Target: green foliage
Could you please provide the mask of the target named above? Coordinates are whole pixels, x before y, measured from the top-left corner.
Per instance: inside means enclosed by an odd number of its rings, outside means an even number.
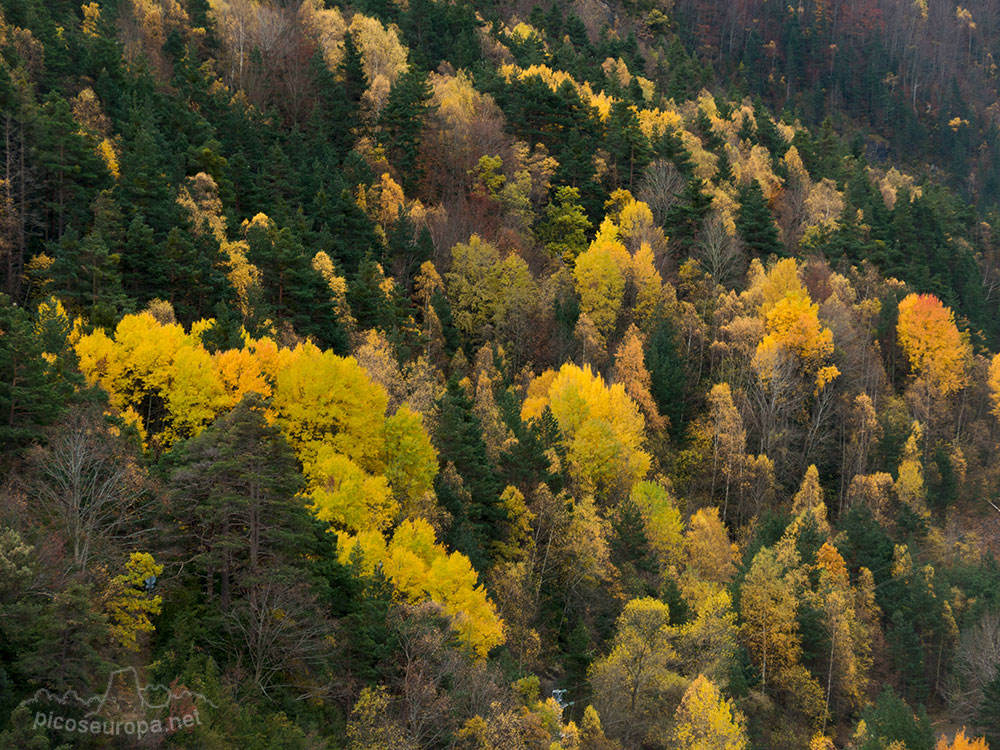
[[[75,359],[68,349],[67,338],[70,331],[69,320],[62,314],[45,314],[43,327],[22,308],[14,304],[4,295],[0,295],[0,416],[0,445],[4,459],[0,465],[2,471],[10,467],[6,463],[15,459],[28,444],[37,439],[41,428],[56,419],[81,381],[74,369]],[[45,304],[52,313],[56,313],[56,303],[51,300]]]
[[[739,209],[736,219],[736,228],[749,250],[759,257],[764,258],[773,253],[783,256],[784,252],[779,240],[777,230],[761,188],[754,179],[742,187],[739,194]]]
[[[593,227],[579,203],[580,193],[577,188],[561,187],[556,190],[554,198],[546,207],[543,218],[539,222],[535,231],[538,240],[544,244],[546,249],[552,257],[562,258],[567,264],[572,264],[577,256],[588,247],[587,233]]]
[[[859,745],[860,750],[880,750],[895,741],[902,742],[906,748],[916,750],[932,750],[934,743],[934,737],[929,720],[922,706],[916,712],[904,701],[893,692],[891,688],[887,688],[879,696],[874,705],[861,712],[861,720],[865,722],[866,730]]]
[[[991,746],[1000,745],[1000,669],[998,669],[997,674],[986,686],[983,691],[983,698],[975,719],[976,729],[984,733],[987,743]]]
[[[454,375],[448,382],[446,391],[438,402],[439,415],[433,440],[442,466],[449,467],[436,476],[435,485],[440,503],[454,518],[448,538],[449,544],[468,556],[476,568],[481,570],[487,567],[492,543],[499,538],[500,523],[505,515],[499,499],[500,485],[487,456],[480,419],[473,413],[472,403]]]

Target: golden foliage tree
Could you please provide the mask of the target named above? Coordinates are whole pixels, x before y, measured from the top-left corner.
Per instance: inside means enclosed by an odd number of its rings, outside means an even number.
[[[642,414],[621,384],[606,385],[602,377],[587,366],[581,368],[567,362],[558,372],[548,371],[534,380],[529,387],[527,397],[522,405],[521,418],[526,421],[540,417],[546,407],[550,408],[567,448],[571,475],[587,491],[604,493],[625,493],[649,472],[650,456],[642,449],[644,422]]]
[[[954,313],[934,296],[927,294],[910,294],[899,303],[898,309],[897,336],[913,370],[918,376],[927,378],[932,386],[945,396],[960,390],[966,383],[966,365],[969,355],[968,335],[960,333],[955,323]]]
[[[605,730],[627,744],[641,742],[649,735],[656,736],[665,733],[664,716],[670,693],[683,690],[683,679],[669,668],[677,657],[671,643],[672,636],[669,620],[669,607],[664,603],[651,597],[629,601],[618,619],[612,649],[608,655],[594,662],[589,673],[594,692],[594,705],[604,718]]]
[[[703,675],[699,675],[687,689],[675,714],[675,726],[672,733],[672,746],[678,750],[744,750],[748,745],[748,738],[741,724],[741,717],[731,702],[724,698],[715,684]]]

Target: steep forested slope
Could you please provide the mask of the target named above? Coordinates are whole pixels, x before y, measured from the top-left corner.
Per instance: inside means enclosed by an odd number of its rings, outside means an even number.
[[[1000,420],[1000,155],[997,151],[996,3],[856,2],[565,2],[158,0],[0,0],[0,443],[0,747],[120,747],[140,738],[64,731],[90,708],[42,700],[37,690],[100,696],[122,668],[180,703],[104,701],[98,719],[198,720],[144,737],[149,747],[600,750],[619,748],[881,748],[1000,747],[1000,477],[996,460]]]

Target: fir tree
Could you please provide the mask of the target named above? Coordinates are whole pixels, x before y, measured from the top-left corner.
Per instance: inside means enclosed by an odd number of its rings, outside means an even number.
[[[772,253],[780,255],[784,254],[772,216],[759,184],[754,179],[741,188],[739,197],[740,207],[735,221],[737,230],[748,248],[759,257],[765,257]]]
[[[477,570],[485,570],[489,565],[491,543],[499,537],[504,512],[499,500],[500,487],[487,455],[481,422],[473,412],[472,403],[459,384],[457,377],[453,376],[448,382],[446,392],[437,403],[439,414],[434,439],[442,465],[452,464],[460,480],[457,484],[447,471],[439,473],[435,484],[439,499],[454,519],[448,538],[448,543],[468,556]]]

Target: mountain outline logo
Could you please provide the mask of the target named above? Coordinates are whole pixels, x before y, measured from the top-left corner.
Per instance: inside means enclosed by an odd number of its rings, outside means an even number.
[[[167,684],[153,683],[143,686],[137,670],[133,665],[110,672],[104,692],[83,699],[76,690],[71,689],[60,695],[43,688],[37,689],[31,701],[47,700],[63,705],[81,705],[90,708],[83,717],[88,719],[102,714],[103,710],[109,706],[121,706],[121,701],[116,697],[115,687],[121,677],[129,676],[134,695],[138,696],[140,706],[149,711],[169,710],[174,702],[184,702],[202,701],[213,708],[218,706],[203,694],[184,687],[178,690],[172,690]]]

